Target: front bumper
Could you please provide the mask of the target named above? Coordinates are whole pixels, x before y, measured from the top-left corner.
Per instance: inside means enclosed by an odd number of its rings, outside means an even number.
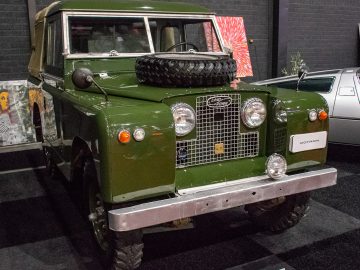
[[[271,179],[266,176],[259,177],[255,177],[228,182],[225,184],[217,184],[207,187],[206,190],[197,188],[179,191],[180,195],[176,197],[113,210],[108,212],[109,226],[112,231],[127,231],[151,226],[183,218],[190,217],[231,208],[274,198],[331,186],[336,184],[337,172],[336,168],[326,168],[313,171],[290,175],[278,180]]]

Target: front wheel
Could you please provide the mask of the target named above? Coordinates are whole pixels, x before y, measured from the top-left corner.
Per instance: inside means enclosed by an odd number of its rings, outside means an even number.
[[[86,214],[90,222],[90,226],[99,251],[101,260],[106,267],[106,269],[119,270],[130,270],[138,268],[142,259],[143,253],[142,230],[137,230],[125,232],[114,232],[109,229],[107,218],[107,209],[103,201],[97,182],[93,178],[91,173],[90,167],[88,162],[85,162],[84,171],[84,178],[89,181],[86,183],[87,201]]]
[[[262,229],[268,230],[275,233],[279,233],[284,231],[298,224],[301,219],[305,214],[309,206],[310,192],[305,192],[303,193],[295,194],[287,196],[277,198],[252,204],[246,205],[245,209],[248,213],[250,220],[256,225]]]

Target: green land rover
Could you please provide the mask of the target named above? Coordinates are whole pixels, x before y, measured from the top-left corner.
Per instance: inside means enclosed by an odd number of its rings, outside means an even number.
[[[145,228],[191,218],[203,214],[243,206],[254,223],[264,229],[280,232],[297,224],[304,214],[309,200],[309,191],[336,184],[336,169],[323,166],[326,160],[328,127],[327,104],[319,94],[250,85],[236,81],[236,63],[225,48],[213,13],[202,7],[171,2],[110,0],[94,1],[69,0],[54,3],[39,12],[36,17],[28,82],[33,121],[37,140],[42,142],[47,165],[50,170],[56,166],[64,175],[84,214],[89,220],[102,257],[111,269],[135,269],[140,265],[143,247],[142,232]]]

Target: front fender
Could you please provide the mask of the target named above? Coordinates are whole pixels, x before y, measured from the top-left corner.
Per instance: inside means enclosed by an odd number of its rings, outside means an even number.
[[[104,109],[96,116],[98,124],[100,137],[99,144],[101,163],[101,189],[104,200],[109,203],[116,203],[139,199],[172,193],[175,191],[175,134],[172,114],[169,107],[165,104],[152,102],[145,102],[141,106],[128,106]],[[126,144],[119,143],[117,138],[119,131],[126,129],[132,134],[136,128],[143,128],[145,131],[145,139],[139,143],[132,138],[130,142]]]
[[[268,154],[276,152],[285,156],[288,163],[288,171],[292,171],[305,168],[312,165],[324,164],[326,161],[327,147],[318,149],[293,153],[290,150],[290,139],[292,135],[303,134],[311,134],[324,131],[328,132],[329,126],[328,119],[323,121],[317,120],[312,123],[309,119],[309,111],[314,110],[318,111],[323,110],[328,111],[328,107],[326,101],[318,93],[300,92],[302,91],[296,92],[291,90],[277,89],[276,93],[272,93],[270,106],[272,109],[270,115],[271,121],[269,121]],[[287,123],[283,124],[278,124],[273,120],[276,109],[280,105],[287,113]]]

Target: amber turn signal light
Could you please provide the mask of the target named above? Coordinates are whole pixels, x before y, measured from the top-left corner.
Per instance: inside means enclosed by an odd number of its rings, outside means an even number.
[[[319,112],[318,115],[319,120],[323,120],[322,121],[327,119],[328,118],[328,114],[324,111],[323,110]]]
[[[118,141],[121,143],[129,143],[131,139],[131,135],[129,131],[125,130],[123,130],[119,132],[118,137]]]

